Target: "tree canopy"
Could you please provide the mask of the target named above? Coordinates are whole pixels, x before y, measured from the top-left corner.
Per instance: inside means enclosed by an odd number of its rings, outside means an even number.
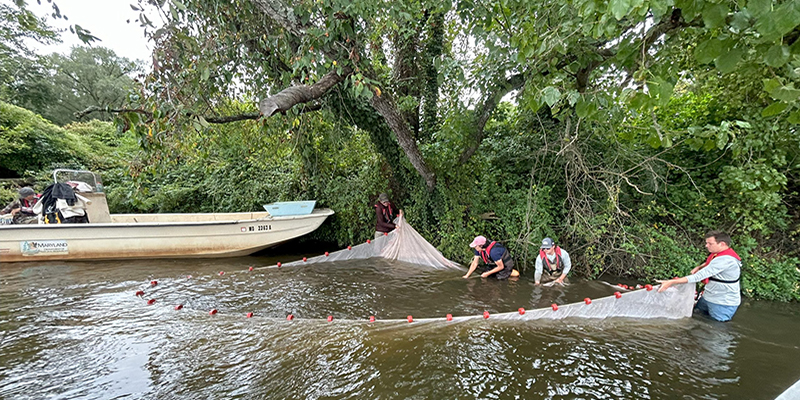
[[[773,75],[759,95],[763,117],[778,116],[792,123],[800,122],[797,100],[800,89],[794,88],[800,6],[794,1],[676,1],[584,0],[556,3],[545,1],[384,2],[335,0],[288,2],[277,0],[225,2],[210,0],[162,2],[159,9],[168,23],[149,32],[157,46],[153,73],[146,92],[161,110],[161,118],[170,120],[173,112],[202,116],[216,116],[215,102],[228,95],[259,99],[258,109],[265,116],[319,106],[337,91],[347,91],[352,101],[369,104],[369,112],[378,114],[430,190],[435,184],[436,172],[422,149],[451,118],[468,118],[473,121],[458,140],[463,149],[458,160],[465,163],[481,143],[485,125],[502,96],[517,89],[517,102],[534,112],[546,104],[559,118],[574,117],[618,124],[625,116],[617,110],[622,103],[641,113],[651,113],[654,108],[667,103],[678,81],[696,82],[707,74],[724,75],[753,68]],[[675,141],[654,128],[650,139],[653,145],[669,144]]]

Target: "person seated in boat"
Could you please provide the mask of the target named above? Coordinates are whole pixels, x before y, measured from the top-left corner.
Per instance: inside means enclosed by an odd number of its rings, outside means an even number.
[[[43,193],[41,200],[34,208],[34,212],[41,215],[39,223],[50,224],[75,223],[89,223],[88,217],[86,211],[86,205],[91,204],[91,200],[75,192],[73,185],[62,183],[56,183],[47,187]]]
[[[563,284],[566,277],[571,268],[571,260],[568,252],[560,247],[555,245],[553,239],[549,238],[543,238],[539,254],[535,262],[535,268],[534,277],[535,285],[540,285],[544,271],[547,273],[547,280],[552,280],[556,283]]]
[[[468,272],[462,277],[466,279],[475,271],[481,260],[485,266],[484,270],[481,274],[481,278],[493,277],[501,279],[515,278],[519,276],[519,272],[514,268],[515,264],[509,252],[502,243],[494,241],[489,241],[485,236],[476,236],[469,246],[473,248],[474,256]]]
[[[387,193],[381,193],[378,198],[378,203],[374,205],[376,213],[376,225],[375,240],[394,230],[396,227],[394,220],[398,217],[400,217],[404,214],[402,210],[397,210],[389,200]]]
[[[39,197],[31,187],[24,187],[19,189],[18,194],[18,198],[7,205],[4,209],[0,210],[0,215],[10,214],[13,216],[12,223],[15,224],[33,224],[37,223],[37,216],[33,209],[39,200]]]
[[[684,277],[658,281],[661,285],[657,292],[663,292],[673,285],[677,284],[705,282],[706,286],[700,297],[695,305],[694,309],[717,321],[724,322],[730,321],[736,312],[741,302],[740,286],[742,258],[731,248],[731,236],[721,231],[711,231],[705,235],[705,247],[710,254],[704,263],[692,269],[690,275]]]

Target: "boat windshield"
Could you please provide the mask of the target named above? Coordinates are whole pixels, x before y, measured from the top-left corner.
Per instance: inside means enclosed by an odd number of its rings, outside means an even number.
[[[104,188],[101,179],[99,175],[87,170],[56,169],[53,173],[53,179],[55,183],[68,183],[82,192],[104,193]]]

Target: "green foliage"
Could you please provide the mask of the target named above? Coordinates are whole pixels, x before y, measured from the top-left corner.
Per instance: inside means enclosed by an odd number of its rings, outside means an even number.
[[[39,171],[57,166],[68,167],[82,166],[91,164],[93,157],[89,151],[89,147],[81,136],[52,124],[30,111],[0,101],[0,165],[7,176],[22,176],[31,171]]]
[[[153,70],[128,98],[140,111],[119,114],[122,137],[100,128],[74,128],[82,140],[97,139],[91,152],[110,155],[104,171],[113,211],[254,211],[269,201],[314,199],[338,213],[311,237],[347,245],[372,236],[374,196],[385,190],[404,208],[411,223],[450,258],[466,262],[472,255],[466,245],[478,233],[507,243],[522,270],[530,269],[542,237],[551,236],[574,256],[574,273],[588,278],[611,274],[649,280],[686,274],[704,259],[703,233],[720,228],[733,234],[737,251],[746,257],[743,288],[753,298],[798,299],[797,251],[800,179],[800,32],[797,1],[609,0],[472,2],[380,2],[357,0],[227,2],[216,0],[161,1],[168,24],[156,30],[143,14],[140,18],[156,48]],[[209,124],[213,117],[256,113],[255,103],[288,88],[307,89],[335,73],[341,80],[271,118],[223,125]],[[437,178],[435,187],[427,187],[418,163],[428,165]]]

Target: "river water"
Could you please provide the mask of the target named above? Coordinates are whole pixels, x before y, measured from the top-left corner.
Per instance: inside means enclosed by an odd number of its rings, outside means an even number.
[[[170,260],[82,263],[3,263],[0,272],[0,399],[569,399],[773,399],[800,378],[800,305],[745,301],[731,323],[718,323],[697,317],[678,321],[621,319],[520,322],[484,319],[447,324],[444,315],[474,315],[544,307],[608,295],[614,290],[599,282],[575,282],[564,288],[535,287],[528,278],[514,282],[478,279],[463,280],[457,271],[437,271],[379,260],[319,264],[292,268],[262,269],[281,260],[270,256],[208,260]],[[442,323],[380,322],[387,319],[405,319],[409,314],[416,318],[442,317]],[[379,322],[366,322],[374,314]]]

